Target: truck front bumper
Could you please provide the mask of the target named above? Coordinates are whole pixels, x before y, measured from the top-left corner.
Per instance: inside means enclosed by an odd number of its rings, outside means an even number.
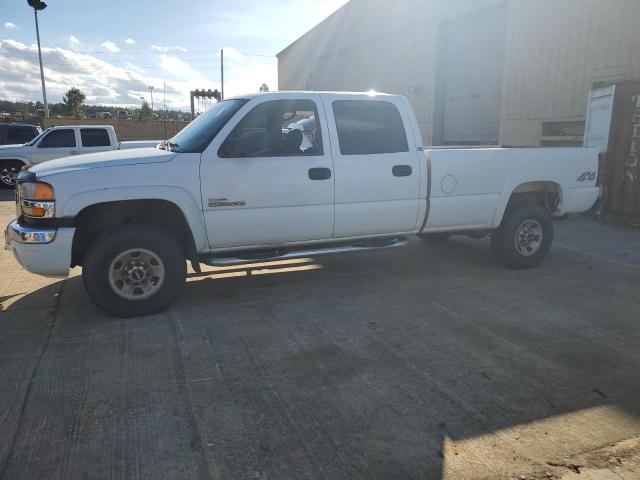
[[[72,246],[75,228],[44,228],[27,226],[19,224],[17,220],[13,220],[5,229],[5,250],[11,251],[19,264],[30,272],[46,276],[67,276],[69,272],[71,261]]]

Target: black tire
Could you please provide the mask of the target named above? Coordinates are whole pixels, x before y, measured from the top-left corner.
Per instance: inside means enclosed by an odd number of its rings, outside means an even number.
[[[515,269],[529,269],[538,266],[547,256],[553,243],[554,231],[553,221],[549,213],[544,206],[536,204],[521,204],[509,208],[500,228],[491,235],[491,246],[494,253],[508,266]]]
[[[15,189],[16,184],[15,179],[22,168],[23,164],[18,161],[0,161],[0,188],[11,189]],[[14,177],[12,181],[8,181],[10,177]]]
[[[424,241],[427,241],[433,243],[441,243],[446,241],[450,239],[452,235],[449,233],[421,233],[416,235]]]
[[[168,308],[183,290],[186,280],[186,260],[183,250],[174,238],[164,231],[152,225],[131,225],[118,228],[102,235],[90,247],[84,259],[82,276],[84,285],[90,299],[100,308],[111,315],[123,318],[155,314]],[[152,253],[158,258],[163,269],[162,282],[156,287],[147,282],[151,289],[158,288],[149,298],[131,300],[123,297],[112,287],[110,277],[112,264],[122,253],[139,249]],[[124,272],[124,267],[117,271]]]

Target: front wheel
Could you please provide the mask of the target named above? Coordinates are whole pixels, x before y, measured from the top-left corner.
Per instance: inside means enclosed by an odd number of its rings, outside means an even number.
[[[186,261],[181,247],[169,234],[153,226],[145,225],[131,225],[106,233],[91,246],[85,257],[82,276],[84,285],[88,295],[97,306],[113,316],[126,317],[149,315],[163,311],[178,297],[184,286],[186,278]]]
[[[0,163],[0,187],[8,189],[15,189],[17,177],[23,165],[21,162],[15,161],[5,161]]]
[[[527,269],[536,267],[543,261],[549,252],[553,241],[554,231],[552,218],[546,209],[542,206],[534,204],[515,207],[506,213],[507,217],[500,228],[492,234],[491,239],[492,251],[511,268],[518,269]]]

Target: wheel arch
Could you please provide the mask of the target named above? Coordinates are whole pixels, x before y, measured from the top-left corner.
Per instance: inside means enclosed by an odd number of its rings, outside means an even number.
[[[183,249],[186,258],[197,264],[197,260],[199,251],[193,231],[185,213],[176,203],[165,199],[129,199],[125,200],[107,201],[88,205],[78,212],[74,219],[75,232],[72,250],[72,265],[82,265],[84,257],[92,242],[100,235],[110,229],[129,224],[150,224],[162,229],[178,241]]]
[[[496,228],[500,226],[503,221],[507,209],[517,201],[543,204],[552,216],[560,216],[564,213],[565,195],[566,190],[563,186],[563,182],[557,178],[548,179],[548,175],[541,176],[523,176],[509,180],[501,194],[493,221],[493,227]]]
[[[23,166],[31,166],[30,160],[25,157],[17,156],[8,156],[6,157],[0,157],[0,165],[4,162],[19,162],[23,164]]]

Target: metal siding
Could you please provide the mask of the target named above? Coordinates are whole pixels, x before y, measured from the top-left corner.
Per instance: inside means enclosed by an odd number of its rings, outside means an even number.
[[[447,26],[446,41],[446,61],[438,67],[445,69],[444,82],[445,102],[443,110],[443,132],[442,139],[445,144],[488,143],[497,143],[499,131],[501,84],[504,43],[504,9],[499,5],[450,20]]]
[[[382,0],[352,0],[336,13],[299,39],[279,54],[278,69],[280,90],[294,90],[307,89],[307,79],[312,76],[310,90],[333,90],[364,91],[370,89],[405,95],[414,109],[421,125],[430,125],[433,119],[438,31],[440,22],[501,1],[501,0],[407,0],[400,2],[389,2]]]
[[[637,33],[640,22],[640,0],[507,0],[507,12],[504,62],[502,78],[501,122],[528,121],[538,125],[543,121],[585,119],[588,93],[594,81],[605,79],[621,80],[640,76],[640,44]],[[407,96],[416,112],[421,126],[428,126],[433,122],[436,99],[436,68],[439,28],[444,21],[499,2],[499,0],[405,0],[401,2],[389,2],[381,0],[353,0],[279,54],[279,83],[282,90],[307,89],[307,78],[312,75],[311,90],[366,90],[371,88]]]
[[[640,76],[640,42],[633,35],[634,25],[637,31],[640,3],[635,0],[552,0],[509,0],[507,27],[507,50],[503,80],[504,98],[502,109],[502,119],[559,119],[584,117],[586,113],[586,101],[593,79]]]

